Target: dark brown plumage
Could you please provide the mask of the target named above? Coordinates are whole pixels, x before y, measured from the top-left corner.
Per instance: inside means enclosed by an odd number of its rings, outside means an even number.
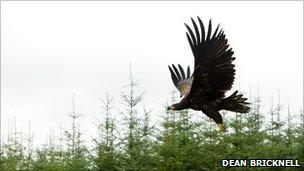
[[[190,69],[188,66],[186,74],[182,68],[178,63],[178,69],[175,65],[169,66],[169,72],[170,70],[172,80],[174,84],[180,92],[182,99],[179,103],[174,104],[167,109],[170,110],[179,110],[188,109],[188,108],[201,111],[214,120],[219,126],[222,131],[225,131],[225,127],[221,116],[219,112],[221,110],[227,110],[240,113],[247,113],[250,109],[244,97],[236,91],[229,97],[225,98],[225,92],[231,89],[234,81],[235,71],[233,61],[235,60],[231,47],[230,49],[228,43],[222,28],[219,32],[219,24],[212,34],[212,25],[210,19],[207,31],[205,34],[205,28],[200,18],[198,17],[199,28],[192,18],[191,19],[193,25],[194,31],[186,24],[185,25],[188,31],[186,35],[194,56],[194,70],[192,76],[190,73]]]

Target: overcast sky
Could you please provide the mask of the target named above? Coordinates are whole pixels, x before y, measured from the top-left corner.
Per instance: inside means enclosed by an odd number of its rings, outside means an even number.
[[[155,110],[151,114],[158,118],[162,106],[170,96],[169,93],[173,86],[167,66],[172,63],[193,66],[193,57],[185,35],[186,29],[183,23],[190,23],[190,17],[200,16],[205,23],[211,18],[214,24],[220,24],[227,36],[229,42],[235,53],[237,74],[233,89],[240,89],[249,97],[249,85],[252,89],[252,93],[256,94],[258,85],[263,104],[262,109],[269,110],[269,106],[272,96],[276,104],[279,89],[282,104],[286,107],[289,101],[292,113],[297,113],[302,106],[303,100],[303,2],[171,2],[31,2],[15,2],[1,1],[1,95],[2,135],[8,128],[8,121],[12,122],[16,116],[18,129],[22,126],[26,132],[29,119],[37,141],[41,144],[52,127],[56,129],[61,125],[68,125],[68,119],[67,114],[72,111],[72,96],[75,91],[76,112],[84,114],[80,122],[81,128],[93,134],[95,118],[99,116],[100,110],[98,97],[104,97],[106,90],[112,96],[117,107],[120,108],[120,96],[124,86],[128,83],[129,64],[131,61],[134,76],[136,80],[140,80],[140,90],[145,90],[144,101],[147,108]]]

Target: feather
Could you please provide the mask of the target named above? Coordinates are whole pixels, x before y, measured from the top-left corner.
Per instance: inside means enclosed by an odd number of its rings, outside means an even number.
[[[200,25],[201,31],[201,37],[203,43],[205,40],[205,29],[203,23],[199,17],[197,17]]]
[[[179,81],[177,77],[170,66],[168,66],[170,71],[172,80],[175,86],[178,87],[178,85]]]
[[[219,23],[212,37],[213,39],[218,35],[216,35],[218,31],[219,27]]]
[[[187,79],[191,78],[190,77],[190,67],[188,65],[187,70]]]
[[[209,23],[207,35],[206,41],[209,40],[211,35],[212,29],[211,19],[210,18]]]
[[[182,80],[181,76],[179,72],[175,66],[175,65],[172,64],[173,69],[175,72],[175,73],[177,76],[180,82]]]
[[[196,24],[192,18],[191,19],[196,35],[197,44],[201,43],[200,42],[200,37],[197,25]]]
[[[187,24],[185,24],[186,27],[191,37],[193,44],[196,45],[197,44],[196,41],[195,37],[193,32]]]
[[[191,39],[188,33],[186,33],[188,41],[193,52],[193,46],[194,46],[192,41],[191,40]]]
[[[179,63],[178,66],[180,70],[181,75],[183,80],[185,80],[185,73],[183,69]]]

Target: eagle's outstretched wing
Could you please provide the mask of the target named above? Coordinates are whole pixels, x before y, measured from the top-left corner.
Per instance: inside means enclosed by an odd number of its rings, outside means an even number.
[[[179,71],[176,66],[172,64],[172,68],[169,66],[168,66],[170,71],[172,80],[175,86],[180,92],[181,96],[184,96],[189,94],[192,83],[192,78],[190,72],[190,67],[188,66],[186,74],[185,72],[181,66],[181,65],[178,64]]]
[[[187,36],[190,45],[195,59],[195,63],[193,81],[189,95],[189,97],[202,98],[208,100],[212,100],[224,97],[224,94],[226,91],[231,89],[234,79],[235,71],[234,66],[231,62],[236,58],[232,57],[233,53],[231,48],[228,49],[229,45],[228,46],[227,40],[223,31],[221,29],[218,33],[219,24],[212,35],[212,25],[210,20],[207,32],[205,35],[205,29],[203,23],[198,16],[199,27],[200,25],[200,31],[195,21],[191,18],[194,30],[193,32],[189,26],[185,24],[188,31]]]

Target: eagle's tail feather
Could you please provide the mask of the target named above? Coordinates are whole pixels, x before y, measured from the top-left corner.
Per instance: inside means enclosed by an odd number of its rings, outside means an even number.
[[[222,110],[226,110],[235,112],[240,113],[248,113],[250,110],[249,104],[250,103],[246,102],[247,98],[244,98],[242,94],[238,94],[237,96],[238,91],[235,91],[233,94],[228,97],[223,99],[221,102],[221,108]]]

